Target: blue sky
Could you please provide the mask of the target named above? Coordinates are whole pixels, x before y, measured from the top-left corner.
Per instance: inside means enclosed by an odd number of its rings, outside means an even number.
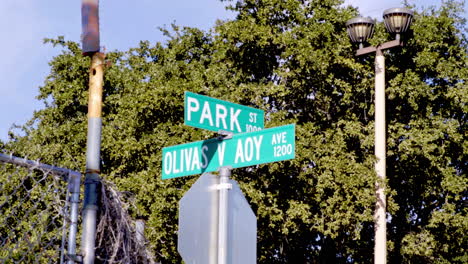
[[[32,117],[34,111],[43,107],[42,103],[35,99],[49,71],[48,62],[56,55],[60,53],[60,49],[47,45],[42,44],[44,38],[54,38],[58,36],[64,36],[66,40],[80,41],[81,29],[81,0],[50,0],[46,1],[28,0],[1,0],[0,7],[0,22],[2,37],[0,43],[0,49],[3,53],[0,62],[0,140],[7,140],[7,132],[14,122],[20,126]],[[212,27],[217,19],[225,19],[232,18],[233,14],[224,8],[225,4],[217,0],[175,0],[169,1],[147,0],[100,0],[100,33],[101,45],[106,47],[107,51],[118,50],[126,50],[137,45],[140,40],[148,40],[153,43],[166,41],[157,28],[174,22],[178,25],[196,27],[207,30]],[[369,16],[380,19],[383,11],[388,8],[401,6],[401,0],[346,0],[347,4],[359,7],[362,15]],[[425,6],[439,4],[441,0],[409,0],[419,6]]]

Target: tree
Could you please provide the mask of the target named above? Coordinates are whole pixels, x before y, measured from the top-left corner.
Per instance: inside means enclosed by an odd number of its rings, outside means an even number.
[[[373,58],[356,58],[345,31],[345,21],[358,14],[356,8],[340,6],[343,1],[333,0],[311,1],[283,0],[232,0],[230,8],[238,15],[234,20],[219,22],[210,32],[173,26],[172,30],[165,30],[168,40],[166,44],[144,42],[126,52],[109,52],[106,59],[113,65],[105,72],[102,155],[102,177],[117,184],[121,190],[134,193],[136,200],[133,216],[147,221],[147,236],[158,259],[165,263],[180,263],[176,250],[177,202],[197,177],[161,181],[161,147],[212,138],[213,133],[183,126],[183,94],[186,90],[266,110],[266,128],[296,122],[296,156],[294,160],[233,170],[233,178],[239,182],[258,218],[258,263],[367,263],[372,259],[374,194],[373,115]],[[468,58],[466,33],[457,1],[447,1],[438,9],[416,12],[411,35],[405,47],[387,54],[388,144],[389,263],[464,263],[468,257],[463,247],[467,240],[467,180],[466,173],[468,149],[466,142]],[[50,62],[51,72],[38,97],[46,103],[46,108],[35,113],[33,119],[23,127],[22,134],[12,136],[5,149],[77,170],[84,168],[86,133],[87,75],[88,59],[82,56],[78,44],[60,39],[46,41],[64,47],[65,51]],[[391,39],[379,22],[372,44]]]

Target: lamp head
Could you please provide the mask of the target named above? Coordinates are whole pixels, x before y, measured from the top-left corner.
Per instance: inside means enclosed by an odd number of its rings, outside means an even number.
[[[413,15],[413,11],[405,8],[391,8],[384,11],[383,15],[384,21],[386,28],[389,33],[396,33],[396,39],[400,39],[400,34],[405,33],[408,29],[411,23]]]
[[[353,43],[359,43],[361,49],[363,46],[363,42],[367,41],[367,39],[371,38],[374,32],[375,21],[373,19],[364,17],[357,17],[349,20],[348,20],[346,24],[348,35]]]

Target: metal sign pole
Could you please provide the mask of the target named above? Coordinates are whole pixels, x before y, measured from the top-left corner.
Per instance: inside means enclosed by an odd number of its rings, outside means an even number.
[[[219,187],[219,206],[218,237],[218,264],[227,264],[228,262],[228,208],[229,194],[228,192],[232,187],[229,181],[231,174],[232,167],[228,166],[219,168],[219,174],[220,178]]]
[[[91,57],[91,65],[89,75],[89,92],[88,115],[88,127],[86,157],[86,172],[84,186],[84,199],[82,225],[83,225],[82,240],[82,246],[83,264],[93,264],[95,259],[95,247],[96,231],[100,185],[100,158],[101,138],[102,120],[101,116],[102,108],[102,97],[105,54],[100,52],[99,31],[99,0],[82,0],[82,46],[83,54]]]

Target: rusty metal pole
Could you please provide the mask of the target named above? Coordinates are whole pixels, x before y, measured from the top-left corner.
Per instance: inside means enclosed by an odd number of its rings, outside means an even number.
[[[95,250],[96,230],[100,184],[100,159],[101,137],[102,120],[101,116],[102,108],[102,97],[105,55],[99,51],[100,47],[99,40],[99,0],[83,0],[82,5],[82,42],[83,54],[91,57],[91,65],[89,71],[89,92],[88,115],[88,128],[87,139],[86,162],[85,186],[83,214],[82,248],[83,264],[93,264],[95,259]]]
[[[96,227],[98,207],[98,199],[100,187],[100,156],[101,136],[102,120],[101,116],[102,104],[102,93],[103,81],[104,61],[105,55],[99,52],[92,55],[91,62],[89,88],[88,123],[86,162],[85,189],[83,216],[83,237],[82,241],[83,259],[84,264],[94,263],[95,247]]]

